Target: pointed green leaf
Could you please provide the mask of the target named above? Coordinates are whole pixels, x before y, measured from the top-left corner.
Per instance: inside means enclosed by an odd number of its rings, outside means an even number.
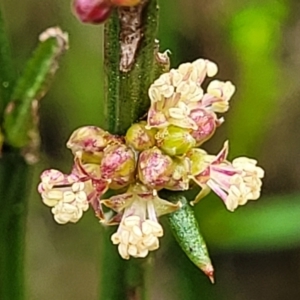
[[[187,202],[186,197],[174,195],[167,198],[172,201],[180,201],[182,204],[182,208],[177,211],[173,213],[168,215],[169,224],[172,231],[175,237],[182,249],[193,263],[198,267],[209,277],[212,282],[214,281],[213,274],[214,270],[208,253],[206,244],[204,239],[199,229],[199,226],[195,217],[194,213],[192,209]]]
[[[50,28],[40,35],[40,43],[33,55],[26,66],[22,76],[17,82],[14,88],[11,100],[6,108],[4,120],[5,141],[10,145],[17,148],[27,147],[31,144],[37,144],[38,138],[36,131],[36,125],[38,118],[37,112],[38,106],[38,101],[44,96],[47,91],[55,73],[58,68],[58,60],[63,52],[68,48],[67,35],[58,28]]]

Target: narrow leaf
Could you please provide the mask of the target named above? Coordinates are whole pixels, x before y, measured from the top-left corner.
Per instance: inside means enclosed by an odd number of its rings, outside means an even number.
[[[37,111],[38,107],[38,101],[44,96],[48,89],[55,73],[58,68],[58,60],[62,54],[68,47],[68,40],[67,35],[58,28],[49,28],[40,35],[40,43],[26,66],[22,76],[17,82],[14,88],[11,100],[6,108],[4,119],[5,141],[10,145],[17,148],[38,144],[38,135],[36,131],[36,127],[38,119]]]
[[[208,253],[206,244],[200,230],[192,208],[189,206],[185,197],[173,195],[173,196],[167,198],[172,201],[180,201],[182,204],[182,208],[175,212],[169,215],[168,219],[169,221],[170,227],[175,237],[182,249],[193,263],[205,273],[213,283],[215,278],[213,276],[214,270]]]

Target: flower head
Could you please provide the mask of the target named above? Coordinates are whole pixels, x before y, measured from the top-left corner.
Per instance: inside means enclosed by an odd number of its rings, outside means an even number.
[[[208,86],[206,94],[203,90],[201,86],[206,76],[211,77],[215,75],[218,70],[216,64],[208,60],[203,59],[199,59],[191,63],[187,63],[180,65],[178,69],[173,69],[168,73],[163,74],[149,87],[149,95],[151,102],[151,106],[148,112],[148,128],[165,128],[172,125],[185,129],[189,129],[190,134],[196,140],[196,146],[199,146],[213,135],[217,127],[222,124],[223,119],[218,119],[216,112],[223,113],[227,111],[229,107],[229,101],[235,91],[234,85],[230,81],[224,82],[217,80],[212,81]]]
[[[226,142],[222,150],[217,156],[207,155],[203,150],[193,149],[188,155],[190,158],[192,165],[192,178],[202,189],[199,195],[198,195],[193,203],[197,202],[208,193],[211,189],[223,200],[228,210],[233,211],[240,205],[246,204],[248,200],[255,200],[259,198],[262,183],[261,179],[264,175],[264,170],[256,165],[256,160],[250,159],[245,157],[237,158],[231,163],[226,160],[228,149],[228,143]]]
[[[83,212],[87,210],[89,206],[88,197],[93,190],[91,182],[89,180],[82,182],[80,180],[75,174],[68,175],[64,174],[57,170],[52,170],[43,171],[41,178],[41,182],[39,185],[38,190],[41,194],[44,204],[52,208],[52,212],[54,215],[54,219],[60,224],[64,224],[68,222],[77,222],[83,216]]]
[[[155,190],[151,190],[140,184],[136,184],[131,186],[125,194],[114,196],[106,200],[102,200],[103,204],[119,213],[113,220],[120,220],[120,223],[117,232],[112,235],[111,239],[114,244],[118,245],[119,252],[122,258],[128,259],[131,257],[146,257],[149,252],[159,248],[159,237],[163,236],[163,228],[158,222],[157,218],[164,214],[170,213],[180,208],[180,203],[174,204],[159,198]]]
[[[178,69],[173,69],[168,73],[163,74],[149,87],[149,95],[151,102],[151,106],[148,113],[148,123],[149,127],[163,128],[169,125],[173,125],[185,128],[197,129],[197,126],[189,116],[191,109],[196,106],[203,96],[203,92],[201,85],[206,76],[214,76],[217,72],[217,65],[208,60],[200,59],[192,63],[187,63],[180,65]]]

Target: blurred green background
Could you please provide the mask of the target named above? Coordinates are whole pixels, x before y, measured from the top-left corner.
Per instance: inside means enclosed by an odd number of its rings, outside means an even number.
[[[183,254],[168,231],[164,220],[166,235],[161,242],[162,246],[155,254],[155,263],[150,280],[151,299],[174,300],[196,299],[207,300],[300,300],[300,153],[300,37],[300,2],[296,0],[184,0],[161,0],[160,38],[162,50],[171,49],[172,66],[201,57],[207,58],[217,62],[219,66],[218,79],[234,81],[237,91],[231,102],[231,110],[225,115],[226,122],[218,131],[212,140],[204,145],[205,149],[213,153],[218,152],[225,140],[230,139],[231,158],[242,155],[255,156],[266,171],[262,198],[257,202],[253,201],[233,214],[226,211],[220,200],[211,195],[196,206],[196,212],[209,248],[216,271],[216,285],[211,285],[202,273]],[[21,70],[37,43],[37,36],[47,27],[58,25],[70,35],[70,49],[64,57],[52,88],[42,102],[40,112],[43,153],[41,161],[36,169],[30,200],[27,227],[27,266],[28,300],[68,300],[97,299],[101,252],[101,228],[91,211],[79,224],[59,226],[53,221],[50,211],[42,203],[36,191],[40,170],[51,167],[68,171],[73,159],[64,145],[72,131],[79,126],[93,124],[101,126],[104,120],[102,114],[103,87],[102,26],[81,25],[72,14],[69,1],[55,0],[34,1],[0,0],[10,37],[16,68]]]

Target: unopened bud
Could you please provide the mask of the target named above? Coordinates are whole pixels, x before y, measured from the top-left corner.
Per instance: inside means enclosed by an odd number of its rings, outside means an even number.
[[[155,138],[156,130],[154,129],[146,129],[147,122],[143,121],[132,125],[127,131],[125,138],[127,144],[134,148],[135,150],[140,151],[146,150],[152,148],[155,144]]]
[[[113,6],[110,0],[75,0],[73,4],[74,9],[74,13],[80,21],[84,22],[85,23],[98,24],[102,23],[107,20],[107,19],[111,13]]]
[[[214,133],[218,125],[219,126],[222,122],[222,120],[218,120],[216,115],[212,112],[209,112],[203,109],[197,109],[192,111],[190,115],[191,119],[195,122],[198,128],[197,129],[192,131],[191,134],[196,141],[196,146],[199,146],[209,139]]]
[[[195,140],[189,132],[191,130],[171,125],[167,127],[160,130],[159,131],[156,136],[157,142],[158,147],[162,150],[169,155],[173,156],[185,154],[185,153],[195,146],[196,142]]]
[[[74,155],[78,151],[82,152],[93,153],[98,152],[102,152],[107,145],[113,144],[117,144],[122,142],[120,138],[116,136],[114,136],[100,128],[95,126],[85,126],[79,128],[73,132],[67,143],[67,148],[71,149]]]
[[[105,148],[101,162],[100,168],[100,172],[103,179],[111,181],[110,186],[111,189],[118,189],[126,186],[134,181],[135,165],[135,155],[133,151],[124,144],[118,145],[112,145]]]
[[[155,147],[144,151],[140,154],[138,164],[138,172],[139,178],[144,185],[151,188],[156,189],[160,189],[164,188],[170,179],[172,171],[172,167],[173,163],[172,158],[167,155],[163,154],[161,150]]]

